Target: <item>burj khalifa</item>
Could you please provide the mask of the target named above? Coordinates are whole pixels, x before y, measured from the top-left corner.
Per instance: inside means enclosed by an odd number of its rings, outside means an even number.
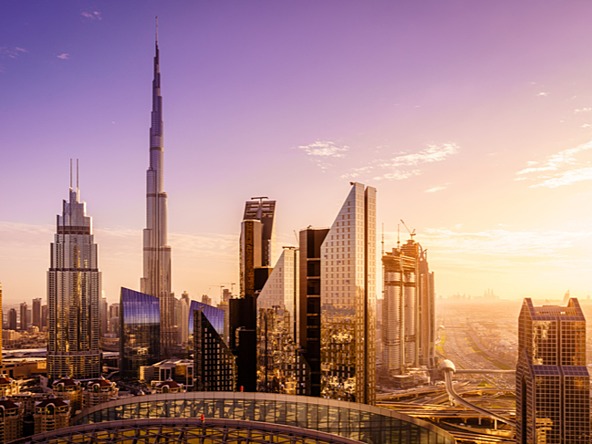
[[[160,79],[158,36],[156,34],[155,45],[154,68],[154,76],[152,84],[152,105],[150,135],[150,163],[147,171],[146,218],[146,227],[143,232],[143,277],[141,281],[141,292],[160,298],[161,335],[160,344],[160,353],[162,357],[170,357],[175,338],[174,323],[174,296],[171,290],[171,249],[167,242],[167,195],[164,189],[164,155],[162,101]]]

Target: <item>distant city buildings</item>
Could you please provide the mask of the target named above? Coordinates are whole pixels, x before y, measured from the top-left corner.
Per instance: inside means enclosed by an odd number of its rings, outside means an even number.
[[[80,201],[78,183],[74,189],[71,182],[69,193],[69,201],[63,201],[62,214],[57,216],[57,223],[54,241],[51,245],[51,256],[48,280],[49,330],[47,349],[47,357],[48,377],[53,378],[67,377],[78,378],[97,378],[101,375],[99,341],[99,301],[101,278],[98,266],[97,246],[92,233],[92,222],[90,217],[86,215],[85,203]]]
[[[528,297],[523,303],[519,318],[518,347],[518,362],[516,372],[516,442],[522,444],[578,444],[590,442],[590,379],[586,363],[586,321],[577,299],[571,297],[566,306],[551,305],[536,307]]]
[[[28,306],[26,302],[22,302],[19,307],[20,315],[20,330],[25,332],[28,328],[28,316],[27,314],[28,310]]]
[[[382,256],[383,274],[382,329],[382,364],[384,372],[389,375],[405,375],[409,368],[424,366],[433,367],[435,350],[434,275],[429,269],[426,251],[412,238],[405,243]]]
[[[8,314],[8,329],[13,331],[17,330],[17,313],[16,309],[12,308],[10,308]]]
[[[33,299],[32,308],[32,325],[37,327],[41,329],[42,325],[41,319],[42,313],[41,314],[42,299],[40,298],[35,298]]]

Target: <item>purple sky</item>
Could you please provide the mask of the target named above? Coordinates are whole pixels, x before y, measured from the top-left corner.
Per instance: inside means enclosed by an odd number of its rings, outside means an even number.
[[[309,225],[329,227],[347,194],[351,179],[378,187],[379,224],[384,223],[387,249],[395,245],[399,218],[418,231],[416,238],[429,251],[431,268],[436,272],[437,294],[467,293],[480,296],[489,287],[502,297],[560,297],[569,288],[573,296],[584,297],[591,293],[592,159],[592,3],[585,1],[559,2],[521,1],[287,1],[53,1],[7,0],[0,3],[0,278],[8,304],[45,296],[46,274],[56,215],[67,195],[69,158],[81,159],[81,194],[94,223],[104,290],[110,301],[117,300],[120,285],[138,289],[141,272],[141,231],[145,223],[145,172],[148,165],[148,138],[155,15],[159,16],[165,128],[165,187],[169,196],[169,225],[173,255],[173,287],[177,295],[186,289],[194,299],[207,292],[217,297],[220,287],[238,280],[238,237],[244,201],[252,196],[264,195],[277,200],[277,246],[295,244],[294,232]]]

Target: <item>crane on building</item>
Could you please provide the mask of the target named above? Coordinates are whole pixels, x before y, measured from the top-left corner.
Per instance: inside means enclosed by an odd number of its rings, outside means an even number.
[[[416,231],[415,229],[411,230],[409,228],[406,224],[403,219],[400,219],[400,221],[406,229],[408,232],[410,236],[410,237],[412,241],[415,235],[416,235]]]

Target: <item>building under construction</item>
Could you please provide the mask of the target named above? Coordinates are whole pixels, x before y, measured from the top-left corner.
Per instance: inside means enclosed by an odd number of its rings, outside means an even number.
[[[384,294],[382,309],[383,370],[390,375],[402,375],[407,373],[408,369],[423,366],[432,367],[434,362],[435,319],[434,306],[434,273],[429,271],[426,251],[413,239],[414,231],[410,239],[403,245],[383,254],[382,261],[383,266]]]

